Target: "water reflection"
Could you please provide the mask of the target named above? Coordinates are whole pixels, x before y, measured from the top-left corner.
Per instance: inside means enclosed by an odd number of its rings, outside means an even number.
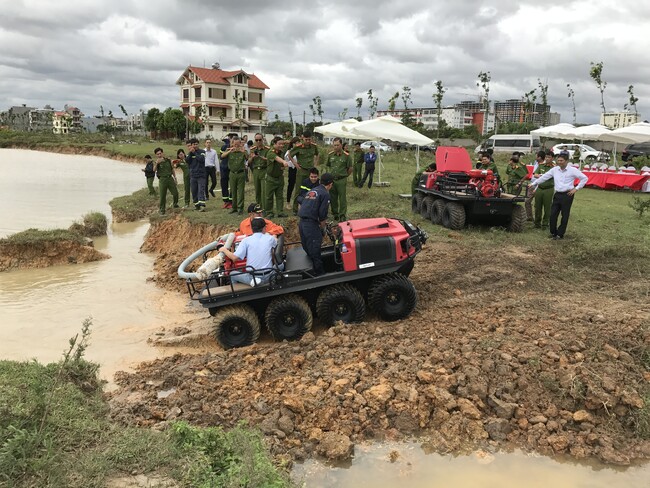
[[[438,487],[471,488],[477,487],[488,488],[546,488],[550,485],[554,488],[609,488],[613,487],[642,488],[650,487],[650,465],[620,469],[556,461],[547,457],[525,454],[521,452],[491,454],[480,452],[465,456],[444,456],[436,454],[426,454],[422,448],[412,443],[387,443],[355,446],[355,457],[349,469],[332,467],[317,461],[310,460],[294,468],[293,479],[304,482],[306,486],[324,488],[348,488],[366,486],[376,488],[402,487],[417,488],[434,488]]]

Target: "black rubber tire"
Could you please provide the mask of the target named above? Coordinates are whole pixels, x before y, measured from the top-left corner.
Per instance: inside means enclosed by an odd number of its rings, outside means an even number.
[[[260,322],[258,317],[254,310],[248,305],[232,305],[221,308],[214,316],[215,328],[215,337],[224,349],[248,346],[254,343],[258,340],[260,333]]]
[[[347,284],[329,286],[321,292],[316,303],[316,311],[319,319],[325,326],[330,326],[339,321],[346,323],[359,322],[365,317],[366,311],[366,305],[363,297],[359,290],[355,287]]]
[[[412,212],[415,213],[420,213],[423,199],[425,197],[420,193],[416,193],[416,194],[412,196]]]
[[[511,217],[507,229],[509,232],[518,233],[523,231],[525,224],[527,220],[527,213],[524,207],[518,205],[514,205],[512,211]]]
[[[437,199],[433,202],[430,214],[430,219],[433,224],[438,225],[442,225],[442,215],[446,204],[445,200],[441,199]]]
[[[431,207],[434,201],[434,199],[431,195],[427,195],[429,196],[424,197],[421,207],[420,214],[423,219],[428,220],[430,219],[430,213]]]
[[[585,161],[592,162],[596,161],[598,159],[594,156],[590,155],[585,158]]]
[[[447,202],[443,210],[442,219],[442,225],[447,228],[454,230],[460,230],[464,227],[466,218],[464,206],[455,202]]]
[[[407,276],[397,273],[393,273],[376,278],[372,283],[369,289],[368,296],[369,307],[380,316],[383,320],[390,321],[400,320],[411,314],[417,305],[417,294],[414,286]]]
[[[268,306],[265,313],[265,323],[268,329],[275,339],[279,341],[286,340],[291,341],[300,339],[303,335],[311,329],[313,322],[313,318],[311,310],[306,301],[301,297],[295,294],[291,294],[274,299]]]

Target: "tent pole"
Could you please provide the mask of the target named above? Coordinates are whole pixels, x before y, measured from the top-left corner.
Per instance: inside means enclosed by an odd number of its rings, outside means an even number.
[[[420,165],[419,167],[420,146],[418,145],[416,145],[416,172],[419,172]]]

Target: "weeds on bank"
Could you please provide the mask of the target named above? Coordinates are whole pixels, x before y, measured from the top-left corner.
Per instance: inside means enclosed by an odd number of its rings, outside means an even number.
[[[109,420],[108,409],[97,374],[99,365],[83,359],[90,335],[91,319],[86,319],[79,334],[69,340],[69,346],[58,363],[42,365],[34,361],[28,362],[0,361],[0,487],[24,488],[103,487],[111,476],[150,473],[179,481],[179,486],[270,487],[291,487],[284,473],[277,471],[264,447],[259,433],[239,427],[227,433],[217,428],[202,429],[179,423],[166,433],[122,426]]]
[[[0,240],[0,244],[4,243],[20,245],[27,245],[36,244],[44,242],[71,241],[81,243],[85,242],[84,237],[76,232],[64,229],[41,230],[32,228],[12,235]]]
[[[639,218],[642,218],[645,211],[650,211],[650,198],[645,198],[634,196],[632,202],[628,202],[628,206],[634,210],[638,215]]]
[[[102,236],[107,234],[108,222],[107,218],[102,212],[90,212],[83,216],[81,223],[77,222],[73,223],[69,229],[71,231],[82,235],[86,237],[93,237]]]

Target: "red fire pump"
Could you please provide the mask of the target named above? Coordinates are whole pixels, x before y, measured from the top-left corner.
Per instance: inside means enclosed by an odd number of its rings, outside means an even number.
[[[481,196],[486,198],[497,197],[500,195],[500,191],[498,181],[491,170],[473,169],[467,172],[467,173],[470,178],[468,184],[475,189],[476,193]]]

